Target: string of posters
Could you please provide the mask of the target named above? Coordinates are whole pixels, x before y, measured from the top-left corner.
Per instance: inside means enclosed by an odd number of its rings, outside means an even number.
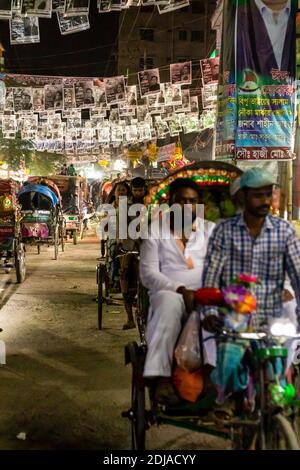
[[[89,17],[90,0],[1,0],[0,5],[0,19],[9,20],[10,34],[10,40],[11,44],[18,44],[35,43],[40,42],[40,35],[39,18],[51,18],[52,14],[56,14],[59,28],[62,35],[75,33],[86,30],[90,28]],[[167,13],[185,7],[189,5],[189,0],[97,0],[97,5],[99,13],[108,13],[112,11],[119,11],[127,9],[131,7],[148,6],[156,6],[160,14]]]
[[[32,141],[37,150],[71,154],[89,153],[96,155],[103,146],[111,146],[130,145],[164,138],[168,136],[177,136],[181,133],[201,132],[205,129],[214,127],[216,114],[218,68],[219,58],[201,60],[202,81],[201,96],[193,96],[195,89],[191,88],[192,78],[192,69],[191,62],[170,64],[170,83],[160,83],[159,68],[138,72],[138,85],[126,85],[126,78],[122,76],[104,78],[39,76],[6,74],[0,74],[0,130],[4,139],[14,139],[19,131],[23,140]],[[198,111],[201,102],[201,112]]]

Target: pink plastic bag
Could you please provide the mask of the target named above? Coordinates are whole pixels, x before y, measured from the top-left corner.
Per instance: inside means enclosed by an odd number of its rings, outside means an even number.
[[[200,339],[199,335],[200,329],[200,318],[198,312],[192,312],[189,317],[182,331],[176,346],[174,355],[178,366],[186,371],[191,372],[195,371],[200,368],[202,364],[200,346]]]

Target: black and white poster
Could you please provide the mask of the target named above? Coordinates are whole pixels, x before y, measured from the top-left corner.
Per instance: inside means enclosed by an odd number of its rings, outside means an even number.
[[[22,17],[17,15],[13,15],[12,19],[10,21],[10,40],[11,44],[16,44],[35,43],[40,42],[39,25],[39,17]]]
[[[97,4],[99,13],[106,13],[110,11],[111,11],[111,1],[109,0],[97,0]]]
[[[165,5],[159,5],[158,3],[158,10],[160,14],[166,13],[189,6],[190,3],[189,0],[171,0],[169,4]]]
[[[111,11],[121,11],[122,7],[122,0],[111,0]]]
[[[190,90],[188,89],[183,89],[185,90],[181,90],[182,100],[181,104],[177,105],[174,106],[175,113],[176,112],[190,112],[191,108],[190,99]]]
[[[22,0],[12,0],[12,13],[17,14],[21,14],[22,8]]]
[[[70,86],[65,85],[63,89],[63,109],[66,111],[72,109],[76,108],[75,93],[74,86],[70,85]]]
[[[79,15],[88,14],[89,10],[89,0],[65,0],[65,16],[75,16]]]
[[[109,121],[113,123],[117,123],[119,120],[119,111],[118,107],[110,108]]]
[[[59,11],[57,10],[64,11],[65,7],[65,0],[52,0],[52,10],[55,11]]]
[[[157,68],[148,70],[138,72],[138,77],[141,97],[143,97],[151,94],[155,94],[160,92],[160,77],[159,70],[160,69]]]
[[[25,13],[31,16],[35,16],[47,18],[51,18],[52,14],[52,0],[32,0],[32,1],[28,6]]]
[[[168,83],[164,83],[165,91],[164,89],[165,99],[165,103],[167,106],[174,105],[181,105],[182,101],[182,93],[181,86],[179,85],[172,85],[171,83],[167,82]]]
[[[63,108],[63,89],[62,84],[60,85],[46,85],[45,88],[45,110],[62,110]]]
[[[215,57],[215,58],[204,59],[200,60],[200,65],[203,85],[206,85],[214,83],[218,83],[219,71],[219,57]]]
[[[32,89],[29,87],[19,87],[17,88],[13,88],[13,92],[14,110],[15,112],[26,111],[31,111],[33,106],[32,101]]]
[[[45,109],[45,92],[44,88],[32,88],[32,107],[33,111],[38,112],[43,112]]]
[[[7,19],[11,18],[12,14],[12,0],[0,0],[0,19]]]
[[[201,91],[202,91],[202,107],[205,108],[215,107],[217,104],[217,96],[218,84],[216,83],[213,83],[205,85],[204,86]]]
[[[103,80],[105,85],[106,95],[107,104],[114,104],[120,102],[125,101],[126,97],[125,96],[125,83],[124,76],[119,76],[117,77],[104,78]]]
[[[95,107],[94,87],[93,82],[92,80],[81,80],[83,81],[79,81],[74,85],[75,91],[75,98],[76,108],[84,108]]]
[[[105,84],[100,80],[96,80],[94,87],[95,107],[100,110],[103,110],[107,108],[106,96],[105,89]]]
[[[178,84],[187,85],[192,83],[192,63],[190,62],[184,62],[182,63],[171,64],[170,67],[170,75],[171,83],[174,84]]]
[[[90,25],[88,15],[84,15],[65,17],[63,12],[61,11],[57,11],[57,17],[60,30],[61,34],[64,35],[71,34],[86,30],[90,28]]]
[[[190,97],[190,111],[193,113],[197,113],[199,112],[198,97],[199,96],[194,96]]]
[[[134,86],[126,86],[125,90],[126,100],[126,104],[128,108],[136,107],[137,105],[137,89],[136,85],[132,85]]]

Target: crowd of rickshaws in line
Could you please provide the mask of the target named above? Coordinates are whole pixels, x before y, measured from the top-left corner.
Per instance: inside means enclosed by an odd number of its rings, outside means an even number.
[[[181,370],[177,380],[177,391],[181,397],[181,403],[174,407],[157,402],[155,396],[155,385],[143,377],[143,372],[147,349],[146,337],[145,333],[149,306],[148,292],[137,277],[135,322],[138,328],[139,340],[128,343],[125,348],[125,363],[130,364],[132,369],[131,390],[131,403],[129,409],[121,413],[123,417],[129,419],[131,427],[132,449],[145,451],[147,430],[153,426],[164,424],[225,439],[233,449],[253,450],[276,449],[300,449],[300,402],[298,398],[300,386],[300,369],[296,363],[290,369],[289,383],[284,389],[280,388],[284,370],[277,366],[287,363],[288,350],[281,338],[257,331],[247,333],[225,330],[214,338],[221,343],[231,342],[239,344],[251,341],[256,345],[251,359],[255,372],[253,385],[255,392],[255,403],[251,409],[246,409],[247,397],[247,389],[232,395],[235,413],[228,419],[216,419],[217,415],[214,411],[216,404],[216,391],[205,390],[205,379],[200,369],[192,372]],[[235,215],[234,203],[240,202],[232,195],[233,181],[243,172],[228,163],[211,162],[199,162],[177,170],[160,181],[148,182],[148,193],[145,203],[151,206],[168,202],[169,185],[178,177],[192,178],[200,186],[201,198],[205,207],[205,218],[215,222]],[[116,302],[104,257],[97,266],[98,302],[98,327],[102,330],[102,311],[104,303]],[[201,298],[200,305],[219,305],[215,289],[205,289]],[[138,270],[139,250],[135,247],[116,256],[120,259],[128,257],[135,260],[134,264]],[[203,341],[202,337],[200,351],[203,364]],[[187,397],[192,390],[193,400]]]
[[[255,372],[255,402],[253,408],[244,411],[245,391],[233,395],[235,411],[231,419],[217,420],[211,412],[214,408],[216,395],[212,392],[198,395],[196,400],[182,399],[181,404],[174,408],[156,402],[152,384],[145,381],[143,371],[147,348],[145,332],[149,302],[147,291],[141,284],[137,274],[136,319],[140,340],[128,343],[125,348],[125,362],[132,366],[131,395],[131,406],[122,415],[131,421],[132,449],[144,450],[146,446],[146,431],[154,425],[166,424],[192,431],[220,437],[230,442],[233,449],[263,450],[268,449],[300,449],[300,400],[291,393],[293,386],[298,391],[300,373],[298,364],[292,367],[290,384],[283,390],[280,385],[283,372],[278,365],[287,360],[288,350],[279,339],[258,332],[244,333],[223,331],[217,340],[234,342],[253,341],[257,344],[252,357]],[[0,180],[0,253],[4,267],[15,265],[18,283],[25,279],[25,245],[32,244],[40,248],[42,244],[53,245],[56,260],[59,246],[63,249],[65,239],[72,238],[75,244],[83,231],[82,203],[87,194],[86,180],[79,177],[55,176],[55,177],[31,177],[21,188],[13,180]],[[233,215],[234,209],[229,189],[232,182],[242,172],[232,165],[215,161],[197,163],[178,170],[160,181],[148,181],[147,204],[153,205],[168,202],[168,185],[178,177],[192,178],[201,188],[206,218],[211,220],[224,219]],[[102,258],[97,266],[98,302],[98,326],[102,330],[102,303],[115,301],[107,270],[107,247],[102,242]],[[108,181],[95,188],[99,198],[94,204],[109,200],[109,193],[113,194],[114,186]],[[218,305],[218,298],[208,288],[201,301],[201,305]],[[135,247],[117,256],[134,259],[133,265],[138,269],[139,253]],[[193,388],[199,379],[204,383],[200,371],[195,371],[195,377],[191,378],[194,373],[180,378]]]
[[[52,246],[54,251],[54,259],[58,259],[59,249],[64,251],[65,241],[71,238],[76,245],[78,238],[83,238],[84,226],[84,215],[88,197],[88,187],[86,178],[75,176],[69,176],[56,175],[56,176],[42,177],[36,176],[30,177],[22,185],[13,179],[0,179],[0,250],[1,266],[6,272],[15,267],[17,283],[22,283],[26,275],[26,264],[25,259],[26,245],[36,246],[39,254],[43,245]]]

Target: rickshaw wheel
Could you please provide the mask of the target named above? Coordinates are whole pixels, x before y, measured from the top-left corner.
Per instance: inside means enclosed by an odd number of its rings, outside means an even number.
[[[145,451],[146,427],[145,393],[145,388],[143,376],[143,372],[144,354],[142,349],[138,347],[137,343],[133,342],[126,346],[127,354],[129,355],[132,366],[131,403],[130,420],[131,418],[131,428],[132,450]]]
[[[284,416],[280,413],[273,415],[270,423],[268,427],[269,428],[266,434],[266,442],[268,450],[300,450],[300,446],[295,432],[289,420]]]
[[[17,283],[21,283],[24,282],[26,275],[26,270],[25,255],[24,248],[22,244],[18,244],[16,247],[15,254],[15,265],[16,273]]]
[[[65,250],[65,246],[64,231],[65,233],[64,226],[64,221],[62,221],[60,225],[60,237],[62,252],[66,251]]]
[[[74,230],[72,236],[73,240],[73,244],[76,245],[77,245],[77,232],[78,231]]]

